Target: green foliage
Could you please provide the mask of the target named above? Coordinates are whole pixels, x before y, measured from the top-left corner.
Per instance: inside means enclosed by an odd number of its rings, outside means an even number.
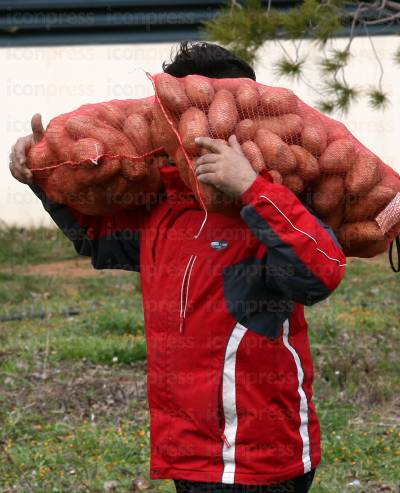
[[[338,34],[345,25],[363,26],[368,33],[367,21],[380,19],[382,9],[375,3],[368,8],[359,9],[361,3],[348,0],[304,0],[297,6],[284,10],[278,10],[279,3],[272,0],[268,8],[259,0],[245,0],[241,3],[231,0],[217,14],[214,19],[204,24],[204,33],[207,38],[223,44],[250,63],[254,63],[257,59],[258,50],[267,40],[279,41],[287,39],[293,40],[299,44],[304,37],[310,39],[320,47],[324,47],[333,38]],[[343,50],[333,50],[330,55],[319,62],[318,67],[321,73],[322,82],[328,89],[322,99],[315,104],[323,111],[331,113],[337,110],[346,114],[355,100],[362,95],[367,98],[369,105],[374,109],[382,109],[388,106],[389,97],[382,88],[383,66],[377,55],[372,39],[370,39],[371,51],[381,71],[377,89],[370,90],[350,88],[345,81],[345,71],[351,58],[351,46],[354,34],[351,30],[347,47]],[[296,56],[291,59],[281,45],[283,55],[273,66],[276,76],[307,82],[304,76],[307,57],[302,57],[296,46]],[[400,65],[400,48],[398,48],[393,57],[394,62]],[[337,82],[337,73],[341,73],[341,82]],[[359,13],[368,11],[365,18]],[[394,8],[394,2],[385,8]],[[314,90],[321,96],[318,89]],[[395,8],[395,14],[399,9]]]
[[[318,21],[311,32],[311,36],[315,38],[320,44],[325,45],[329,39],[337,35],[340,30],[342,26],[339,12],[334,6],[327,3],[320,5],[318,10],[319,14]]]
[[[9,227],[0,225],[0,266],[15,266],[28,263],[31,264],[61,260],[78,257],[71,243],[59,229],[42,227],[38,228]]]
[[[267,39],[275,39],[280,22],[281,14],[274,11],[268,12],[263,8],[261,0],[247,0],[243,6],[236,2],[229,4],[221,9],[214,19],[205,23],[205,33],[206,37],[217,40],[247,61],[252,63],[255,59],[257,50],[263,43]]]
[[[277,61],[274,68],[275,73],[280,77],[286,76],[284,77],[290,78],[294,80],[298,80],[301,76],[303,67],[305,63],[305,59],[301,59],[296,61],[291,60],[286,57],[283,57]]]
[[[131,339],[127,337],[117,337],[109,336],[103,339],[98,337],[85,335],[77,335],[70,338],[63,334],[61,338],[55,337],[53,341],[53,352],[51,360],[87,360],[94,364],[112,365],[117,363],[128,364],[145,360],[146,356],[146,345],[143,339]]]
[[[320,110],[324,108],[325,112],[330,113],[333,109],[338,110],[345,114],[349,111],[351,103],[355,102],[360,95],[360,90],[354,87],[349,86],[346,82],[341,82],[335,78],[332,79],[325,82],[325,92],[327,96],[326,101],[320,102]]]
[[[103,308],[92,314],[84,314],[67,320],[63,317],[4,324],[0,327],[0,417],[1,427],[0,476],[4,490],[25,493],[30,491],[68,493],[84,491],[105,491],[106,481],[115,481],[115,493],[137,491],[133,481],[140,479],[148,483],[148,492],[173,493],[173,484],[168,481],[150,481],[148,477],[149,441],[149,420],[145,397],[145,380],[144,365],[138,361],[146,355],[141,326],[137,321],[142,319],[140,297],[133,284],[126,284],[125,278],[136,277],[134,273],[105,274],[90,279],[91,294]],[[399,389],[400,362],[397,349],[400,343],[397,280],[384,263],[384,257],[372,261],[350,260],[345,281],[328,300],[306,309],[316,371],[314,400],[321,421],[323,460],[318,468],[312,491],[316,493],[351,492],[355,488],[346,486],[353,479],[360,479],[364,492],[394,491],[400,477],[397,465],[399,455],[395,416],[396,397]],[[135,301],[131,310],[118,309],[110,293],[112,285],[121,302]],[[70,279],[58,278],[59,291],[71,291]],[[49,348],[47,367],[43,373],[46,340]],[[89,279],[74,279],[75,284],[84,285]],[[58,303],[69,304],[65,298]]]
[[[384,109],[388,106],[390,102],[388,97],[386,93],[379,89],[372,89],[368,92],[369,104],[370,106],[375,109]]]
[[[318,101],[316,102],[316,106],[321,112],[329,114],[333,113],[335,109],[335,102],[333,101],[323,99],[323,100]]]
[[[115,481],[115,493],[144,490],[154,493],[174,493],[173,483],[169,481],[150,481],[148,475],[149,449],[149,419],[145,393],[145,348],[142,306],[136,273],[103,271],[72,278],[65,267],[63,277],[45,276],[45,264],[39,276],[27,273],[23,275],[3,273],[0,280],[16,294],[28,287],[31,299],[40,299],[46,309],[51,306],[55,311],[49,318],[0,323],[0,483],[4,492],[25,493],[51,493],[104,492],[106,481]],[[323,455],[312,489],[313,493],[350,493],[355,489],[347,484],[353,479],[359,479],[366,493],[395,491],[400,481],[397,408],[400,383],[398,281],[383,256],[369,261],[350,259],[345,279],[330,298],[306,310],[316,371],[314,399],[321,423]],[[48,234],[42,234],[40,242],[33,231],[21,238],[18,234],[3,238],[11,250],[28,251],[28,245],[19,244],[36,237],[36,251],[46,251]],[[63,317],[54,314],[69,307],[72,299],[83,311],[75,317]],[[21,310],[21,298],[9,296],[11,310]],[[50,300],[41,299],[44,287],[49,287]],[[84,311],[94,303],[96,311]]]
[[[45,279],[40,276],[18,274],[9,272],[0,272],[0,306],[5,307],[9,304],[20,304],[29,302],[34,303],[38,303],[39,300],[45,300],[49,295],[51,291],[57,289],[57,282],[52,279]]]
[[[399,65],[400,65],[400,47],[398,47],[396,52],[395,53],[393,57],[395,63]]]
[[[299,7],[295,7],[283,12],[275,9],[268,10],[264,8],[262,2],[258,0],[245,0],[242,4],[231,2],[224,6],[211,21],[205,22],[204,27],[206,37],[217,41],[225,45],[238,55],[250,62],[255,62],[257,49],[267,40],[271,40],[288,38],[293,39],[300,39],[306,36],[311,36],[324,44],[328,39],[336,34],[341,27],[340,18],[340,11],[335,4],[323,3],[316,0],[305,0]]]
[[[105,337],[114,334],[122,335],[143,336],[144,334],[142,317],[138,317],[136,312],[138,309],[138,305],[125,309],[110,306],[105,310],[98,311],[84,320],[84,326],[91,334]]]
[[[338,71],[342,69],[348,64],[351,54],[349,50],[332,50],[331,56],[327,57],[320,62],[320,68],[323,74],[328,75],[335,75]]]

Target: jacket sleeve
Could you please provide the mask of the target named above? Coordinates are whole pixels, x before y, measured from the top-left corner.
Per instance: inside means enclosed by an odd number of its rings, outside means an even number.
[[[143,215],[145,211],[136,212],[126,211],[110,216],[93,216],[85,215],[67,206],[51,201],[37,185],[32,185],[31,189],[42,202],[43,206],[56,224],[73,244],[79,255],[90,257],[94,268],[99,269],[118,269],[139,271],[139,259],[140,233],[143,221]]]
[[[282,293],[287,299],[306,305],[311,305],[328,297],[338,285],[344,276],[346,263],[346,258],[332,230],[308,210],[287,187],[268,181],[269,174],[261,174],[241,197],[243,205],[241,212],[241,217],[259,240],[268,248],[265,260],[265,275],[267,286]]]

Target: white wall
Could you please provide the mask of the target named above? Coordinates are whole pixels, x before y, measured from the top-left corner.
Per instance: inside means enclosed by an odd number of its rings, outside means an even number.
[[[45,124],[55,115],[74,109],[83,103],[110,100],[140,97],[152,94],[151,83],[144,74],[144,70],[155,73],[160,71],[161,62],[167,58],[173,45],[167,43],[163,44],[110,45],[66,47],[0,48],[0,64],[3,76],[0,82],[1,133],[0,154],[0,221],[22,225],[45,224],[50,223],[39,202],[28,188],[13,179],[8,170],[8,156],[11,146],[19,136],[29,133],[29,123],[31,115],[36,112],[42,113]],[[390,94],[392,105],[384,112],[375,112],[369,109],[364,101],[353,108],[349,117],[342,120],[358,138],[392,166],[400,171],[400,161],[397,157],[397,140],[400,136],[400,112],[398,112],[400,93],[397,89],[400,75],[400,68],[396,68],[391,61],[391,55],[399,43],[395,36],[375,38],[376,47],[385,67],[385,86]],[[271,74],[271,61],[276,60],[280,52],[274,44],[268,44],[261,50],[256,72],[258,81],[272,84],[289,86],[310,105],[316,100],[316,95],[303,84],[296,84],[276,80]],[[378,78],[377,63],[373,61],[367,38],[359,38],[354,41],[354,51],[357,55],[352,62],[349,80],[361,84],[373,83]],[[308,57],[318,56],[319,51],[303,41],[304,52],[309,51]],[[311,69],[307,77],[315,83],[319,80],[318,74]],[[288,42],[285,46],[289,49],[293,46]],[[345,41],[338,40],[337,47]]]

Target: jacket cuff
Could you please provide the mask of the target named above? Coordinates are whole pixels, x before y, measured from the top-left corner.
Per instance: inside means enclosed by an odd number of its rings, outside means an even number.
[[[261,193],[265,193],[267,187],[268,187],[269,183],[273,183],[272,178],[268,170],[262,170],[249,188],[242,193],[240,197],[242,203],[245,205],[256,201]]]

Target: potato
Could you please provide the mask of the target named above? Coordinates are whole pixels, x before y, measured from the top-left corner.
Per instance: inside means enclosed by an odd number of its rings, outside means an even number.
[[[258,107],[259,103],[259,93],[257,88],[255,84],[244,84],[237,89],[235,95],[237,106],[239,111],[242,115],[247,116],[254,118],[257,114]]]
[[[336,175],[329,175],[321,178],[314,188],[313,191],[313,207],[316,213],[323,217],[336,208],[342,201],[344,194],[344,180],[342,176]]]
[[[254,141],[260,149],[267,167],[279,171],[282,175],[292,173],[296,168],[296,158],[288,145],[280,139],[280,137],[266,129],[258,129],[256,133]]]
[[[114,176],[108,183],[104,184],[106,195],[106,201],[111,210],[120,210],[125,207],[129,206],[132,202],[132,198],[127,192],[129,188],[133,183],[129,181],[123,176],[119,173]]]
[[[258,173],[263,169],[267,168],[266,167],[263,156],[258,146],[253,142],[253,141],[249,140],[244,142],[241,146],[243,152],[246,157],[249,161],[255,171]]]
[[[152,157],[148,157],[146,160],[146,165],[148,169],[148,174],[140,182],[129,182],[126,190],[124,194],[124,198],[127,197],[130,206],[139,206],[147,204],[153,204],[158,203],[159,197],[159,192],[162,186],[160,173],[158,167],[152,159]]]
[[[190,107],[181,116],[178,127],[178,131],[182,141],[182,143],[188,153],[195,155],[200,153],[201,149],[195,142],[195,138],[204,136],[205,137],[209,137],[208,122],[206,114],[201,110],[195,107]]]
[[[71,204],[72,201],[78,197],[82,189],[75,179],[75,171],[71,166],[62,164],[55,169],[53,171],[49,177],[44,191],[49,198],[54,201],[60,203],[67,203]]]
[[[188,163],[181,147],[179,147],[175,152],[173,156],[174,161],[179,171],[180,175],[181,178],[185,185],[189,188],[191,187],[191,182],[189,178],[189,176],[192,172],[190,168],[190,164]]]
[[[102,102],[104,103],[99,103],[94,106],[97,112],[97,116],[100,121],[117,129],[121,130],[126,117],[125,113],[115,105],[110,102]]]
[[[116,156],[124,156],[121,160],[121,170],[125,177],[131,180],[138,180],[146,174],[146,167],[143,160],[128,159],[132,157],[138,156],[138,152],[126,135],[111,127],[105,128],[96,126],[96,120],[87,117],[75,115],[69,118],[66,122],[66,127],[71,135],[76,135],[80,137],[90,137],[98,140],[104,144],[106,151]]]
[[[153,150],[153,146],[151,138],[150,127],[149,123],[146,117],[137,113],[134,113],[129,116],[126,119],[123,126],[123,132],[129,139],[135,147],[140,156],[149,152]]]
[[[271,169],[269,172],[272,178],[274,184],[275,183],[281,184],[283,183],[283,179],[281,174],[276,170]]]
[[[87,137],[95,139],[101,142],[105,147],[107,152],[117,155],[133,156],[137,155],[137,151],[131,143],[126,135],[112,127],[103,127],[99,121],[93,118],[86,116],[81,116],[76,114],[68,118],[65,123],[65,128],[71,136],[78,139]]]
[[[159,130],[159,126],[156,120],[154,119],[153,118],[150,124],[150,134],[152,142],[154,146],[154,149],[164,148],[164,144],[163,135]]]
[[[297,172],[300,178],[308,182],[314,180],[318,177],[320,172],[318,162],[315,157],[302,147],[295,145],[291,145],[290,148],[295,156],[297,164]]]
[[[230,91],[234,95],[238,89],[244,84],[250,84],[253,82],[252,79],[244,78],[217,78],[212,80],[213,86],[216,92],[222,89]]]
[[[27,164],[28,168],[32,169],[36,169],[45,168],[52,165],[56,164],[57,160],[55,155],[49,146],[46,138],[43,138],[41,141],[31,147],[27,155]]]
[[[69,114],[54,118],[51,120],[46,129],[46,140],[51,150],[57,157],[60,162],[68,161],[71,160],[70,147],[74,141],[68,133],[65,125],[68,120],[70,116]]]
[[[291,174],[284,175],[282,178],[282,183],[288,188],[295,194],[298,195],[304,190],[305,186],[303,181],[298,174],[291,173]]]
[[[348,246],[344,245],[343,250],[346,256],[350,257],[371,258],[376,256],[384,252],[388,249],[390,244],[390,240],[386,239],[376,241],[367,241],[369,240],[352,245]]]
[[[344,219],[344,207],[343,205],[339,205],[329,213],[325,216],[322,218],[324,223],[331,227],[335,233],[336,232],[337,232],[342,224]]]
[[[233,131],[239,119],[239,117],[233,94],[227,90],[221,88],[215,95],[214,99],[209,108],[208,117],[211,135],[214,138],[227,138]]]
[[[196,176],[190,169],[186,168],[186,177],[185,172],[181,175],[182,179],[189,189],[191,189],[200,203],[203,202],[204,206],[208,211],[217,212],[221,211],[222,207],[222,202],[221,198],[222,192],[218,190],[214,187],[210,185],[199,182]],[[182,167],[180,170],[183,169],[184,163],[182,156],[176,156],[177,160],[176,163],[180,162]]]
[[[179,144],[178,140],[174,132],[171,128],[166,120],[161,108],[157,103],[153,108],[153,117],[152,121],[150,125],[150,130],[151,138],[154,148],[162,147],[172,157]]]
[[[90,185],[108,182],[110,178],[119,172],[121,166],[119,158],[102,158],[98,164],[91,167],[79,167],[75,169],[75,178],[77,182],[83,185]]]
[[[385,240],[384,235],[378,225],[375,221],[360,221],[358,222],[344,223],[339,230],[338,237],[341,244],[350,247],[355,247],[367,241],[372,242]]]
[[[315,156],[319,156],[323,153],[327,146],[327,135],[325,130],[322,125],[305,125],[301,133],[301,142],[303,147],[308,151]]]
[[[346,213],[345,211],[346,219],[350,222],[354,222],[368,219],[372,219],[396,196],[396,190],[381,184],[381,182],[365,195],[361,197],[357,197],[357,201],[353,203],[350,202],[346,204]]]
[[[366,193],[370,190],[380,181],[379,162],[378,158],[373,153],[361,150],[360,149],[354,164],[347,174],[345,184],[346,189],[349,193],[362,195]]]
[[[131,159],[121,159],[121,173],[127,180],[134,181],[139,181],[145,177],[147,173],[147,167],[146,162],[144,158],[137,159],[139,160]]]
[[[99,141],[95,139],[91,138],[82,138],[75,142],[71,146],[71,160],[76,163],[85,164],[92,166],[96,164],[100,156],[101,156],[105,153],[105,149],[103,144]]]
[[[187,75],[184,80],[184,85],[187,97],[189,98],[191,104],[198,107],[202,109],[208,108],[212,101],[214,97],[215,92],[211,82],[207,78],[197,75]]]
[[[100,216],[105,216],[116,212],[116,210],[110,207],[106,200],[106,192],[103,183],[99,185],[93,185],[89,187],[82,187],[79,195],[75,196],[71,196],[68,200],[67,204],[85,215]]]
[[[250,119],[245,119],[238,122],[235,128],[234,132],[240,144],[248,140],[253,140],[256,130],[256,125],[254,121]]]
[[[144,188],[147,191],[155,191],[159,192],[163,186],[161,178],[160,169],[162,166],[167,164],[169,158],[166,155],[162,156],[163,155],[155,156],[154,155],[146,158],[146,163],[148,168],[148,172],[146,176],[143,180]]]
[[[155,99],[153,95],[149,97],[140,99],[127,100],[122,103],[124,103],[122,107],[128,117],[132,114],[138,114],[144,117],[150,121],[152,116],[152,108],[155,103]]]
[[[400,192],[400,179],[398,178],[393,174],[386,173],[384,169],[382,173],[382,168],[380,173],[383,174],[382,180],[379,182],[380,184],[398,191]]]
[[[325,117],[325,123],[324,127],[327,134],[327,139],[328,145],[337,140],[349,139],[350,135],[349,131],[345,125],[329,117]]]
[[[321,156],[319,160],[320,169],[322,173],[343,173],[354,166],[356,158],[356,150],[353,143],[347,139],[341,139],[333,142],[328,146]]]
[[[78,194],[70,194],[68,198],[64,198],[67,204],[85,214],[90,215],[106,215],[110,214],[110,208],[105,202],[106,193],[102,184],[100,185],[95,185],[88,187],[81,187]]]
[[[303,127],[303,123],[301,117],[295,114],[285,114],[287,115],[278,116],[267,118],[263,118],[256,121],[257,128],[264,128],[276,134],[284,140],[290,143],[294,143],[294,139],[296,135],[301,133]]]
[[[194,175],[190,175],[189,177],[191,185],[190,187],[195,194],[198,201],[203,202],[207,210],[211,212],[220,212],[225,215],[232,216],[237,218],[241,207],[240,202],[237,198],[226,194],[212,186],[207,184],[200,183]],[[196,181],[199,187],[200,195],[196,187]]]
[[[155,85],[158,97],[160,98],[162,104],[166,106],[172,113],[182,113],[190,106],[190,102],[187,96],[182,82],[169,74],[165,73],[161,73],[155,77]]]
[[[260,100],[260,104],[265,116],[277,116],[289,113],[295,113],[298,105],[298,99],[292,91],[288,89],[276,87],[265,87],[259,86]]]
[[[398,173],[393,169],[392,168],[381,161],[380,162],[380,174],[382,175],[382,179],[383,179],[389,183],[389,181],[393,184],[394,188],[398,190],[400,193],[400,174]]]

